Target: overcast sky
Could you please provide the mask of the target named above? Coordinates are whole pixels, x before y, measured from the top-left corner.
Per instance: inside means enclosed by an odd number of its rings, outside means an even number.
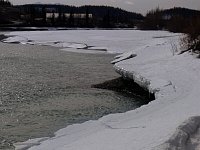
[[[107,5],[121,8],[129,11],[142,13],[144,14],[149,10],[158,6],[161,8],[170,8],[175,6],[178,7],[185,7],[189,8],[196,9],[200,10],[200,0],[9,0],[14,4],[18,4],[37,3],[59,3],[69,5],[73,5],[77,6],[84,5]]]

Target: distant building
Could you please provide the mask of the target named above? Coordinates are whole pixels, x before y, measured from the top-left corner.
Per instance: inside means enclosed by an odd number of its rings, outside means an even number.
[[[86,18],[86,14],[80,13],[76,13],[72,14],[75,20],[76,19],[82,19]],[[46,18],[47,20],[52,18],[54,14],[55,19],[59,18],[59,13],[46,13]],[[62,17],[64,14],[66,18],[70,18],[70,13],[62,13]],[[88,16],[91,20],[93,17],[93,15],[92,14],[88,14]]]

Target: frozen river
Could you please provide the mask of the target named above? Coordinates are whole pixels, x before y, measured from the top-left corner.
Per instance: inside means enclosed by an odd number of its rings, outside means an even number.
[[[16,70],[23,70],[22,66],[26,66],[26,62],[29,62],[27,68],[31,68],[32,64],[36,65],[36,72],[35,78],[40,80],[46,85],[47,73],[38,68],[54,68],[54,74],[60,73],[58,68],[63,67],[62,72],[73,70],[71,76],[75,77],[80,76],[74,80],[69,79],[70,75],[68,74],[65,80],[61,81],[57,86],[68,85],[70,83],[76,83],[76,88],[71,91],[81,90],[76,92],[82,97],[83,91],[92,91],[88,97],[88,92],[83,93],[89,99],[91,93],[96,93],[92,100],[99,99],[100,105],[96,107],[98,111],[94,111],[94,107],[87,107],[94,116],[88,119],[98,118],[95,114],[103,114],[132,110],[124,113],[108,115],[92,121],[76,120],[76,122],[83,122],[85,123],[70,125],[56,132],[54,137],[49,138],[35,139],[16,144],[16,148],[31,147],[30,150],[66,150],[92,150],[96,149],[101,150],[124,150],[141,149],[145,150],[156,149],[183,149],[188,144],[189,149],[196,147],[198,149],[199,132],[195,133],[199,125],[199,84],[199,60],[189,53],[179,55],[181,51],[179,43],[183,35],[171,33],[164,31],[110,30],[82,30],[78,31],[68,30],[66,31],[18,32],[13,32],[7,35],[11,37],[4,42],[11,43],[19,43],[27,45],[45,45],[57,47],[62,51],[56,49],[52,53],[52,49],[48,47],[41,48],[37,46],[23,48],[19,47],[22,51],[19,55],[16,51],[11,52],[8,46],[6,52],[9,56],[9,59],[1,56],[5,63],[3,65],[17,66],[18,62],[23,62],[21,59],[25,57],[36,62],[26,61]],[[105,53],[124,53],[115,57],[113,62],[115,70],[125,78],[134,81],[151,92],[155,94],[155,100],[137,109],[133,109],[139,106],[137,102],[137,97],[128,97],[116,92],[91,88],[91,85],[99,83],[118,77],[112,70],[112,66],[108,63],[114,56]],[[38,129],[46,133],[37,137],[48,135],[44,130],[53,130],[49,124],[42,129]],[[102,54],[77,54],[64,51],[83,52],[93,52]],[[62,62],[68,62],[65,64],[52,67],[60,58],[63,58]],[[10,76],[7,70],[14,67],[8,67],[8,69],[2,69],[2,73],[6,78]],[[54,88],[59,78],[55,78],[58,79],[49,90],[49,84],[43,89],[48,89],[46,93],[52,93],[50,89]],[[109,81],[101,85],[116,88]],[[66,90],[59,90],[58,99],[64,94]],[[50,102],[46,103],[44,99],[40,101],[44,102],[45,108],[49,108]],[[27,112],[34,108],[31,104],[27,104]],[[13,77],[22,80],[16,77],[22,72],[16,71]],[[34,75],[27,79],[26,83],[29,83]],[[44,64],[49,67],[40,67],[39,63]],[[69,62],[75,62],[80,64],[74,66]],[[85,117],[84,113],[79,113],[77,116]],[[10,56],[14,54],[16,57],[17,62]],[[11,119],[14,113],[8,113],[11,115],[6,117]],[[54,102],[56,96],[49,97]],[[32,123],[31,131],[37,128],[33,128],[34,123]],[[80,66],[86,68],[77,70]],[[26,69],[24,72],[28,73],[30,69]],[[76,60],[73,56],[80,56]],[[54,109],[58,107],[53,103]],[[38,101],[44,96],[39,96]],[[30,138],[38,136],[30,136],[31,132],[29,134]],[[19,124],[27,118],[21,120]],[[53,127],[58,127],[54,123]],[[115,80],[112,80],[120,86]],[[82,73],[78,72],[83,69]],[[96,94],[97,90],[100,94]],[[63,103],[59,103],[63,107]],[[101,107],[103,103],[105,107]],[[11,127],[8,123],[7,127]],[[92,103],[97,105],[97,102]],[[78,105],[82,108],[84,106]],[[39,117],[45,115],[38,115]],[[7,130],[9,134],[12,133]],[[35,108],[41,107],[40,105]],[[65,81],[65,85],[62,81]]]
[[[52,136],[54,132],[70,124],[85,122],[86,120],[97,119],[107,114],[128,111],[144,104],[141,100],[145,98],[134,96],[130,97],[113,91],[91,88],[91,85],[96,84],[119,77],[119,75],[115,73],[110,62],[114,56],[109,54],[83,54],[61,51],[56,48],[45,46],[13,44],[8,44],[0,43],[0,80],[1,84],[0,111],[0,149],[11,149],[13,143],[39,137]]]

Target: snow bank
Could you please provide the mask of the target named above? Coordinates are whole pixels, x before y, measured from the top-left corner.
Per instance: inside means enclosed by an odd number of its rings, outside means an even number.
[[[159,146],[154,149],[157,150],[183,150],[187,149],[187,146],[188,140],[192,134],[193,135],[196,132],[199,127],[200,123],[200,116],[194,116],[196,117],[191,117],[183,123],[177,128],[175,132],[166,142]],[[199,142],[198,143],[199,145]]]
[[[169,107],[164,113],[161,111],[157,113],[163,113],[163,118],[173,121],[169,124],[165,124],[164,128],[169,128],[173,123],[177,122],[177,124],[183,122],[180,126],[174,126],[175,131],[166,132],[162,137],[167,139],[164,143],[158,146],[152,147],[152,149],[161,150],[182,150],[186,149],[187,143],[190,136],[196,132],[200,125],[200,120],[198,106],[200,103],[198,99],[198,93],[200,92],[198,79],[200,66],[200,61],[190,54],[186,54],[173,56],[175,52],[171,52],[174,50],[170,50],[170,46],[172,41],[179,41],[175,38],[171,38],[160,44],[155,44],[150,46],[146,49],[141,49],[135,55],[140,56],[130,60],[120,62],[114,66],[115,70],[124,77],[131,79],[150,92],[155,93],[156,100],[154,101],[157,102],[162,101],[162,103],[166,103],[163,108],[173,105],[173,109]],[[120,58],[127,57],[128,55],[124,54],[116,57],[119,61]],[[129,51],[129,56],[132,53]],[[174,134],[170,136],[168,135],[174,133]],[[171,112],[175,112],[172,114]],[[194,117],[190,117],[194,115]],[[187,120],[184,122],[182,121]]]
[[[199,98],[200,88],[200,61],[190,54],[188,52],[181,55],[174,55],[175,51],[171,47],[171,42],[177,43],[179,38],[176,34],[168,33],[170,36],[166,35],[166,33],[150,32],[144,32],[135,31],[135,34],[124,31],[116,32],[121,36],[113,36],[116,34],[112,32],[112,38],[110,32],[103,32],[103,36],[97,30],[96,34],[89,32],[94,39],[89,41],[92,42],[96,38],[100,45],[95,46],[104,46],[114,48],[113,44],[117,41],[120,45],[114,52],[125,52],[115,58],[117,59],[113,61],[115,70],[125,78],[130,78],[146,89],[153,93],[155,93],[156,99],[148,104],[134,110],[125,113],[117,114],[113,114],[103,117],[98,120],[86,122],[82,124],[74,124],[62,129],[55,133],[55,137],[49,138],[30,148],[30,150],[95,150],[129,150],[176,149],[183,149],[189,135],[193,133],[199,125],[199,117],[194,117],[200,115],[200,102]],[[29,145],[30,141],[23,143]],[[134,40],[133,35],[137,36]],[[105,41],[110,37],[109,41]]]

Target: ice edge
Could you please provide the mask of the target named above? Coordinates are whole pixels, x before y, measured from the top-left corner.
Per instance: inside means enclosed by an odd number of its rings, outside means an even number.
[[[115,71],[119,74],[124,78],[127,79],[125,78],[129,79],[133,80],[133,81],[146,90],[153,94],[156,94],[158,91],[158,89],[151,88],[150,85],[151,84],[150,80],[147,79],[139,74],[139,73],[131,71],[128,71],[124,69],[119,67],[116,65],[114,65],[114,67]]]
[[[172,136],[166,141],[160,145],[159,145],[155,147],[151,149],[153,150],[185,150],[186,148],[187,141],[189,140],[190,136],[194,134],[200,126],[200,116],[195,116],[191,117],[178,126]],[[133,71],[128,71],[116,65],[114,65],[114,70],[124,78],[130,79],[146,90],[148,90],[150,93],[155,94],[155,99],[158,99],[160,94],[158,88],[152,88],[151,85],[151,81],[142,76],[138,73]]]

